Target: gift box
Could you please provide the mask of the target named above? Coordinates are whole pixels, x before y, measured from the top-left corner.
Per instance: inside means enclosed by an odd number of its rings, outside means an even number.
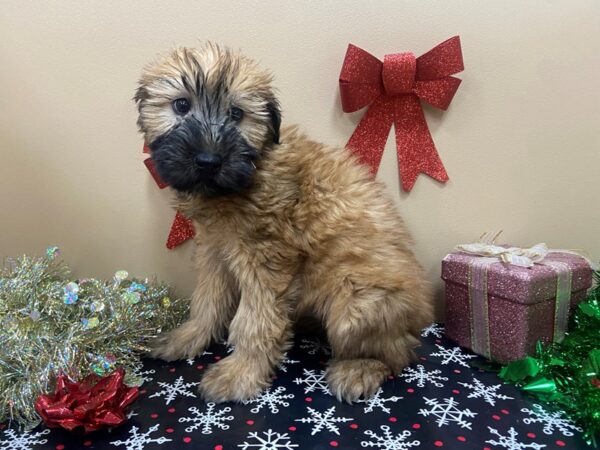
[[[446,335],[460,345],[490,359],[503,363],[519,359],[534,353],[537,340],[545,343],[562,340],[567,328],[570,312],[576,304],[583,300],[592,282],[592,270],[587,260],[579,255],[563,252],[546,252],[532,267],[523,267],[511,264],[501,254],[491,258],[459,251],[447,255],[442,262],[442,278],[445,282],[446,320]]]

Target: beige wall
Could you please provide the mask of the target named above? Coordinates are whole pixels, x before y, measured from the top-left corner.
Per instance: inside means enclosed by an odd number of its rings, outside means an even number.
[[[600,259],[600,134],[600,4],[599,0],[398,1],[184,1],[25,2],[3,0],[0,5],[0,256],[42,252],[48,244],[58,244],[78,275],[107,277],[122,267],[137,275],[156,274],[188,293],[192,290],[191,244],[170,252],[163,247],[172,217],[168,191],[159,191],[142,165],[141,140],[135,125],[136,114],[131,99],[140,67],[154,55],[178,44],[192,46],[200,39],[210,39],[243,49],[275,72],[287,123],[298,122],[317,139],[333,144],[345,144],[361,114],[342,115],[336,83],[347,43],[352,42],[379,56],[408,49],[420,54],[454,34],[461,34],[466,68],[460,89],[446,114],[426,107],[427,120],[451,180],[444,186],[421,176],[410,195],[400,194],[392,138],[388,143],[379,177],[387,183],[418,243],[416,250],[430,277],[438,283],[440,260],[455,244],[471,241],[484,231],[502,228],[506,241],[527,245],[543,241],[554,247],[586,249],[593,258]]]

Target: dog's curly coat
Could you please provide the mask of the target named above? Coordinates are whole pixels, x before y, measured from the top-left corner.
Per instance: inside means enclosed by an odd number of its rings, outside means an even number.
[[[401,371],[411,360],[421,328],[432,319],[432,297],[422,270],[408,246],[412,243],[399,214],[380,183],[344,148],[326,146],[309,139],[294,127],[281,130],[279,107],[271,86],[271,76],[246,57],[210,43],[199,49],[180,48],[144,69],[135,97],[139,110],[138,124],[150,146],[159,174],[176,189],[178,209],[193,219],[196,230],[198,283],[192,298],[190,316],[184,324],[158,340],[153,355],[168,360],[193,357],[229,329],[229,342],[235,346],[233,354],[209,368],[202,380],[200,389],[206,399],[217,401],[242,401],[253,397],[270,384],[272,374],[291,342],[293,321],[308,314],[322,321],[334,354],[326,373],[330,389],[340,399],[352,401],[373,395],[387,375]],[[219,161],[207,172],[203,162],[195,163],[200,154]]]

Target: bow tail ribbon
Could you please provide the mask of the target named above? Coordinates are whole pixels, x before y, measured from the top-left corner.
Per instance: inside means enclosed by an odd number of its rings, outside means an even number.
[[[415,95],[408,94],[394,97],[380,97],[375,100],[362,118],[346,146],[357,155],[361,163],[368,165],[373,175],[377,173],[392,124],[394,123],[399,170],[403,191],[411,191],[419,174],[423,173],[441,182],[448,181],[448,176],[436,149],[419,101]]]

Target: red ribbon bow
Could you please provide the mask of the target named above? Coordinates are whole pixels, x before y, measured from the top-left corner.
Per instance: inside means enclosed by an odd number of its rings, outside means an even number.
[[[166,244],[167,248],[172,249],[191,239],[195,236],[195,230],[192,221],[181,214],[182,213],[177,212],[171,226],[170,232]],[[155,166],[152,158],[146,158],[144,163],[158,186],[161,190],[165,188],[169,185],[161,179]],[[150,154],[150,148],[145,144],[143,148],[143,153]]]
[[[353,112],[370,105],[347,144],[348,148],[357,154],[360,160],[371,167],[373,174],[377,172],[392,122],[395,126],[396,142],[400,173],[403,190],[410,192],[420,172],[446,183],[448,176],[436,150],[423,113],[419,98],[435,107],[446,110],[462,80],[450,76],[464,70],[459,36],[454,36],[418,58],[409,52],[386,55],[383,62],[360,48],[349,44],[339,79],[341,100],[344,112]]]
[[[81,426],[85,433],[108,427],[114,427],[122,424],[127,420],[125,409],[138,398],[138,387],[129,387],[123,383],[124,371],[120,369],[105,377],[101,378],[93,373],[80,382],[69,382],[67,377],[63,375],[59,376],[54,394],[39,395],[34,407],[47,426],[52,428],[61,427],[71,431]]]

